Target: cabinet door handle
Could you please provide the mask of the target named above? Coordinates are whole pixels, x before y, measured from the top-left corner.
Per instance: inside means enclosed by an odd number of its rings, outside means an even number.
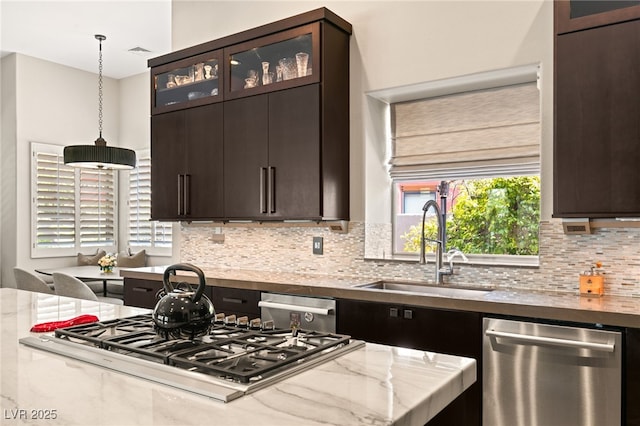
[[[178,215],[183,215],[183,188],[184,182],[183,184],[184,179],[182,174],[178,174],[178,183],[177,181],[178,189],[178,196],[177,200],[178,204]]]
[[[268,181],[269,187],[269,213],[275,213],[276,209],[275,200],[275,167],[268,167],[269,177]]]
[[[245,303],[245,301],[241,299],[237,298],[222,297],[223,302],[241,304]]]
[[[184,178],[183,198],[184,204],[183,211],[185,215],[189,215],[191,214],[190,209],[190,175],[185,173]]]
[[[259,210],[262,214],[267,213],[266,188],[266,177],[267,167],[259,167],[260,194],[259,204]]]

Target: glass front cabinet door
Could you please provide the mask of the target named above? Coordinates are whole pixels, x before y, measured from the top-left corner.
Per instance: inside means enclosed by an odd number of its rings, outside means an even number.
[[[225,99],[231,99],[318,82],[320,81],[320,45],[319,41],[320,23],[314,23],[235,45],[224,50],[226,65],[226,88]]]
[[[217,102],[222,100],[222,87],[221,83],[222,69],[222,49],[188,58],[157,67],[152,68],[152,114],[165,112]]]

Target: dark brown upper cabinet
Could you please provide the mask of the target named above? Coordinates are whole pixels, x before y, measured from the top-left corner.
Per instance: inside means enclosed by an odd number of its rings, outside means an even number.
[[[321,220],[324,215],[322,208],[323,195],[321,191],[328,184],[322,182],[323,176],[322,169],[320,137],[320,86],[315,84],[251,97],[239,99],[225,103],[225,135],[225,163],[224,178],[226,183],[224,195],[225,203],[225,216],[230,219],[273,220],[292,218],[311,220]]]
[[[156,114],[222,101],[222,51],[218,50],[180,60],[152,68],[151,73],[151,114]]]
[[[555,14],[555,30],[556,34],[560,34],[588,29],[627,21],[640,18],[640,0],[556,0],[554,4]]]
[[[554,217],[581,217],[604,218],[640,216],[640,95],[640,50],[637,45],[640,40],[640,19],[556,36],[555,57],[554,112]]]
[[[242,220],[265,221],[305,220],[309,221],[349,220],[349,45],[351,25],[324,7],[150,60],[152,89],[152,218],[166,220]],[[194,112],[210,105],[220,105],[215,115]],[[192,170],[206,169],[211,176],[196,181]],[[202,140],[194,139],[192,127],[198,129]],[[192,117],[200,116],[209,123],[195,123]],[[213,76],[214,64],[219,66]]]
[[[151,158],[151,218],[155,220],[178,221],[204,220],[223,217],[223,108],[221,102],[193,108],[151,116]]]

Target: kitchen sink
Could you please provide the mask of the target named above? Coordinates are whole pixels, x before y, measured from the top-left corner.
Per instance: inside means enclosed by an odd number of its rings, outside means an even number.
[[[388,292],[396,292],[411,293],[452,297],[481,297],[493,291],[493,288],[486,288],[466,287],[443,285],[437,285],[415,282],[395,281],[382,280],[370,283],[355,285],[355,288],[367,289]]]

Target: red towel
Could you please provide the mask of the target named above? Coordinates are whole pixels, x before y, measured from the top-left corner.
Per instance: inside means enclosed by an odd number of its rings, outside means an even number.
[[[34,325],[30,331],[33,332],[46,332],[53,331],[57,329],[76,325],[90,323],[99,321],[98,317],[94,315],[81,315],[76,317],[75,317],[68,320],[48,322]]]

